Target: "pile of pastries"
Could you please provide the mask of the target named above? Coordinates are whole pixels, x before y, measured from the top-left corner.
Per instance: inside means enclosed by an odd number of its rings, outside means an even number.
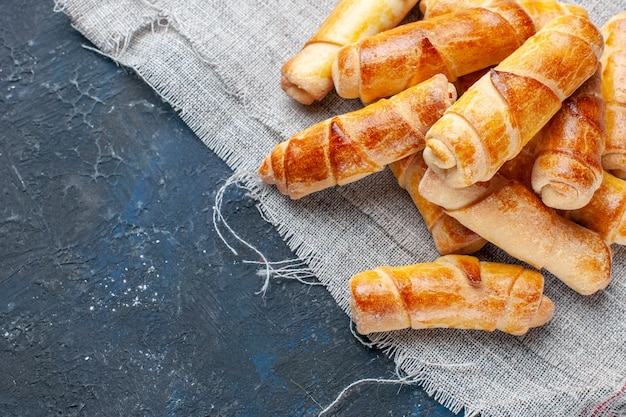
[[[388,167],[417,206],[441,256],[431,262],[402,266],[383,266],[356,274],[349,280],[352,318],[361,334],[409,328],[441,327],[503,331],[518,336],[551,320],[555,305],[544,293],[543,268],[582,296],[607,288],[611,279],[612,245],[626,242],[626,11],[612,17],[600,29],[594,25],[583,7],[550,0],[420,0],[340,0],[305,46],[282,67],[281,85],[286,94],[305,105],[322,100],[332,90],[345,99],[359,99],[364,107],[312,125],[276,146],[259,166],[259,178],[295,200],[321,190],[350,183]],[[490,242],[522,262],[515,265],[480,260],[474,253]],[[421,18],[404,24],[405,17],[417,7]]]

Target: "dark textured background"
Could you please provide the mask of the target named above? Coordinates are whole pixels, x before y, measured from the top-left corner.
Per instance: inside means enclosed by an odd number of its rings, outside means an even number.
[[[362,346],[350,333],[348,319],[324,288],[291,281],[273,281],[265,298],[256,293],[263,284],[256,265],[243,262],[257,257],[240,245],[235,257],[217,236],[210,218],[216,192],[232,172],[192,134],[171,108],[129,70],[82,46],[88,45],[63,14],[54,12],[51,0],[4,0],[0,22],[0,359],[0,416],[225,416],[316,415],[345,387],[359,378],[394,378],[394,364],[379,352]],[[446,417],[453,415],[415,386],[366,384],[354,388],[329,415]],[[235,230],[275,261],[294,257],[273,228],[262,220],[255,206],[242,190],[232,187],[225,193],[225,213]]]

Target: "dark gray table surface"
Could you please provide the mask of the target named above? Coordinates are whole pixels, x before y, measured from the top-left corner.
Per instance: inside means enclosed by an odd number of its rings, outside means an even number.
[[[394,364],[380,352],[363,346],[350,332],[349,320],[324,288],[290,281],[273,280],[265,298],[256,293],[263,284],[256,265],[243,262],[257,255],[238,245],[239,255],[231,253],[217,235],[211,219],[216,192],[232,172],[181,121],[174,110],[130,70],[83,46],[89,44],[62,13],[54,12],[51,0],[4,0],[0,28],[0,363],[0,416],[315,416],[352,382],[362,378],[394,378]],[[355,386],[328,415],[447,417],[453,415],[416,386],[371,383]],[[275,261],[294,257],[272,226],[262,220],[252,200],[234,186],[226,190],[224,206],[230,226]]]

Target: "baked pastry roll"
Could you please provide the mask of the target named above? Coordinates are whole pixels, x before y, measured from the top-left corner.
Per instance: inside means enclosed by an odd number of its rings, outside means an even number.
[[[333,87],[331,68],[337,52],[341,46],[354,42],[363,37],[370,36],[398,25],[414,7],[418,0],[339,0],[335,7],[320,26],[316,32],[296,55],[283,64],[281,71],[281,86],[285,93],[302,104],[310,104],[317,100],[322,100]]]
[[[419,184],[427,168],[420,151],[412,155],[390,164],[390,169],[396,177],[400,186],[407,191],[423,218],[428,230],[431,234],[436,248],[441,255],[456,254],[470,254],[478,251],[488,242],[482,237],[467,228],[445,213],[443,208],[430,202],[419,194],[418,190]]]
[[[587,228],[596,232],[606,241],[610,244],[626,245],[626,180],[617,177],[605,171],[603,174],[603,180],[600,186],[596,191],[588,204],[581,208],[574,210],[563,211],[561,214],[565,217]]]
[[[359,333],[364,334],[410,328],[418,329],[433,328],[452,328],[491,331],[498,330],[515,335],[523,335],[531,328],[542,326],[550,320],[554,311],[554,303],[543,294],[544,278],[539,272],[527,269],[520,265],[479,261],[476,257],[464,255],[447,255],[430,262],[398,267],[383,266],[354,275],[349,282],[351,296],[350,300],[351,316]]]
[[[626,11],[616,15],[609,19],[601,29],[605,42],[603,54],[601,58],[602,70],[602,92],[606,105],[606,130],[607,134],[605,150],[602,160],[604,169],[621,178],[626,178]]]
[[[390,163],[423,149],[425,143],[424,136],[428,129],[456,99],[456,91],[441,73],[391,98],[379,101],[356,111],[333,117],[312,126],[296,134],[288,140],[278,144],[264,160],[257,172],[264,183],[276,184],[280,192],[296,199],[317,191],[337,185],[344,185],[383,169]]]
[[[544,27],[549,21],[557,17],[565,15],[574,15],[588,19],[589,17],[587,10],[583,6],[552,0],[517,0],[530,16],[534,23],[537,31]]]
[[[571,210],[557,210],[558,214],[586,228],[595,232],[608,244],[626,245],[626,181],[603,171],[600,184],[586,205],[580,208]],[[508,179],[518,181],[530,189],[532,189],[530,174],[534,163],[535,147],[539,135],[537,135],[515,158],[505,163],[498,173]]]
[[[497,173],[491,180],[462,188],[451,188],[433,171],[428,169],[420,183],[419,193],[430,201],[443,207],[447,214],[455,218],[462,224],[514,257],[539,269],[544,268],[572,289],[583,295],[588,295],[605,288],[610,282],[612,254],[610,245],[597,233],[559,215],[556,210],[545,206],[535,193],[516,180],[509,180]]]
[[[458,77],[498,63],[522,45],[525,40],[536,32],[534,26],[527,14],[519,4],[512,0],[502,0],[489,6],[465,9],[440,17],[408,23],[342,47],[338,52],[332,68],[333,82],[338,95],[344,98],[360,98],[363,103],[370,103],[378,99],[391,96],[438,73],[444,73],[450,82],[455,81]]]
[[[596,72],[604,41],[597,28],[587,19],[571,15],[554,19],[468,89],[431,128],[427,134],[424,158],[429,167],[444,179],[447,186],[462,187],[490,179],[506,161],[512,159],[524,146],[559,110],[563,101]]]
[[[551,0],[517,0],[534,22],[536,30],[540,30],[546,23],[555,18],[564,15],[576,15],[581,17],[588,18],[588,12],[584,7],[577,5]],[[477,7],[481,7],[491,4],[498,0],[420,0],[419,7],[424,19],[428,19],[445,14],[452,13],[462,8]]]
[[[531,181],[533,190],[540,195],[543,201],[547,206],[563,210],[569,210],[581,208],[589,202],[600,185],[603,177],[602,158],[606,141],[605,120],[605,103],[602,97],[600,71],[598,71],[564,102],[562,107],[540,132],[536,148]]]

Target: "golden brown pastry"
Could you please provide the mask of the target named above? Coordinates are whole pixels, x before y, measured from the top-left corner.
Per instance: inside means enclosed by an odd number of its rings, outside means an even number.
[[[554,304],[547,296],[543,295],[544,279],[540,273],[517,265],[492,262],[481,262],[476,257],[464,255],[447,255],[430,262],[398,267],[383,266],[354,275],[349,282],[351,294],[350,304],[352,317],[359,333],[364,334],[410,328],[418,329],[442,327],[491,331],[498,330],[515,335],[524,335],[530,328],[542,326],[550,320],[554,311]]]
[[[605,46],[601,61],[603,69],[602,76],[602,92],[606,105],[606,130],[607,134],[605,151],[602,162],[604,169],[621,178],[626,178],[626,11],[613,16],[600,30],[604,37]]]
[[[333,87],[331,72],[331,67],[337,52],[341,46],[354,42],[363,37],[370,36],[398,25],[416,4],[418,0],[339,0],[334,8],[312,37],[306,42],[301,51],[285,63],[281,69],[281,87],[289,96],[303,104],[310,104],[317,100],[322,100]]]
[[[562,107],[540,132],[531,139],[514,158],[504,163],[497,173],[508,179],[516,180],[537,193],[545,205],[560,210],[573,210],[587,205],[603,181],[603,171],[601,165],[601,158],[606,133],[604,129],[604,114],[605,104],[601,96],[599,71],[598,71],[564,102]]]
[[[456,91],[443,74],[439,74],[389,99],[379,101],[356,111],[333,117],[312,126],[276,146],[264,160],[258,172],[264,182],[276,185],[281,192],[297,199],[314,192],[337,185],[344,185],[381,170],[390,163],[423,149],[425,132],[456,99]]]
[[[562,215],[571,220],[587,228],[596,232],[605,240],[610,244],[626,245],[626,180],[618,178],[605,171],[603,174],[603,180],[600,187],[596,191],[588,204],[580,209],[567,211],[563,212]]]
[[[396,177],[400,186],[407,191],[423,218],[438,251],[441,255],[456,254],[470,254],[478,251],[488,242],[482,237],[462,225],[455,219],[446,214],[442,207],[434,204],[422,197],[418,191],[419,184],[427,168],[420,151],[412,155],[390,164],[390,169]]]
[[[601,184],[586,205],[578,209],[570,210],[557,210],[558,214],[596,233],[609,244],[626,245],[626,180],[618,178],[603,170]],[[498,174],[510,180],[516,180],[532,190],[530,175],[534,162],[535,146],[540,135],[537,135],[516,157],[503,165]]]
[[[602,97],[600,71],[598,71],[566,100],[559,111],[538,134],[539,138],[535,151],[535,158],[531,180],[533,190],[540,195],[545,205],[558,209],[565,210],[577,209],[586,205],[600,185],[603,177],[602,158],[606,139],[605,122],[605,103]]]
[[[534,135],[538,133],[559,109],[563,101],[596,72],[603,45],[602,38],[597,28],[587,19],[569,15],[554,19],[466,91],[431,128],[427,134],[424,158],[429,167],[442,177],[448,186],[463,187],[477,182],[489,180],[507,160],[512,159]]]
[[[588,19],[589,17],[587,10],[581,6],[553,0],[517,0],[531,17],[536,26],[536,30],[540,30],[542,28],[551,20],[557,17],[565,15],[574,15]]]
[[[533,266],[538,269],[544,268],[580,294],[588,295],[605,288],[609,284],[611,277],[611,248],[599,234],[560,216],[555,209],[545,206],[537,195],[518,181],[508,180],[498,173],[490,181],[478,183],[464,188],[453,188],[446,185],[432,170],[428,169],[424,175],[418,190],[424,198],[443,207],[447,214],[455,218],[462,224],[480,235],[512,256]]]
[[[391,96],[438,73],[444,73],[451,82],[464,75],[498,63],[515,50],[536,31],[528,15],[515,0],[502,0],[492,5],[478,8],[461,9],[457,12],[431,19],[408,23],[342,47],[338,52],[332,68],[333,82],[338,95],[344,98],[360,98],[363,103],[370,103],[378,99]]]
[[[581,17],[588,18],[588,12],[584,7],[552,0],[516,0],[525,10],[534,22],[536,30],[540,30],[549,21],[557,17],[564,15],[576,15]],[[428,19],[445,14],[455,12],[461,8],[476,7],[480,7],[491,4],[496,0],[421,0],[419,6],[424,19]]]

